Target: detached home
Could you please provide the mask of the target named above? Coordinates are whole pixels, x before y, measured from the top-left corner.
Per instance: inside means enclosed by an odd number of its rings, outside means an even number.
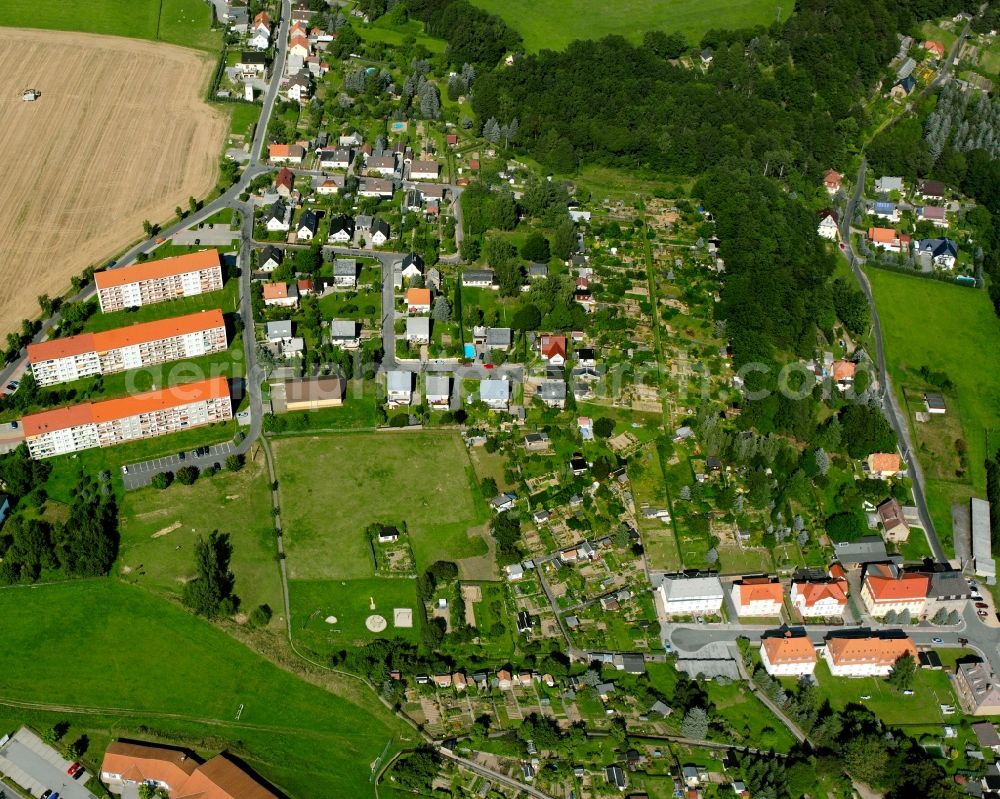
[[[330,324],[330,337],[332,345],[346,349],[357,349],[360,345],[360,338],[358,332],[358,323],[353,320],[341,320],[333,319]]]
[[[333,149],[324,149],[320,151],[319,160],[319,167],[325,169],[349,169],[351,162],[351,150],[347,148],[337,148]]]
[[[401,405],[410,405],[413,398],[413,376],[411,372],[399,370],[395,370],[387,372],[387,404],[391,407],[395,407]]]
[[[298,241],[311,241],[315,236],[318,226],[318,218],[315,212],[311,210],[305,210],[300,216],[297,224],[296,231]]]
[[[287,232],[291,229],[292,223],[292,208],[282,200],[278,200],[275,204],[271,206],[264,218],[264,226],[269,233],[274,233]]]
[[[440,167],[438,163],[434,161],[413,160],[410,165],[409,176],[411,180],[423,180],[427,179],[434,180],[438,180],[440,173]]]
[[[304,147],[298,144],[269,144],[269,161],[276,164],[281,163],[300,165],[304,160],[306,153]]]
[[[394,190],[393,180],[381,178],[365,178],[361,183],[359,190],[359,196],[368,197],[375,197],[383,199],[389,199],[393,196]]]
[[[917,243],[916,250],[918,257],[944,269],[953,269],[957,261],[958,249],[956,243],[948,238],[923,239]]]
[[[294,307],[298,305],[298,291],[296,286],[281,282],[270,282],[263,284],[263,298],[266,306],[271,306]]]
[[[497,288],[494,281],[494,273],[492,270],[480,269],[471,269],[462,271],[462,286],[466,287],[487,288],[492,289]]]
[[[370,226],[370,237],[371,243],[375,246],[382,246],[388,241],[390,234],[390,225],[384,220],[376,218],[372,222]]]
[[[793,607],[806,619],[811,618],[842,618],[843,614],[848,602],[847,597],[848,585],[845,579],[832,579],[821,581],[793,581],[790,596]]]
[[[762,662],[768,674],[775,677],[786,676],[800,676],[809,675],[814,672],[817,660],[815,648],[807,635],[793,635],[790,630],[781,635],[770,635],[762,639],[760,653]]]
[[[263,248],[260,253],[258,259],[258,270],[264,272],[270,272],[280,266],[283,260],[283,250],[273,246],[269,245]]]
[[[446,408],[450,406],[451,390],[451,381],[449,376],[444,374],[431,373],[427,375],[425,383],[425,399],[427,404],[433,408]]]
[[[481,401],[490,408],[494,410],[507,410],[509,405],[510,395],[510,384],[506,378],[496,379],[489,378],[485,379],[481,379],[479,392]]]
[[[333,273],[334,285],[340,288],[356,289],[357,285],[357,263],[355,259],[351,258],[338,258],[334,260]]]
[[[942,181],[934,180],[925,180],[922,184],[919,191],[920,195],[925,199],[932,200],[944,200],[946,191],[946,186]]]
[[[837,239],[839,235],[838,218],[837,212],[827,208],[819,213],[819,217],[818,232],[821,237],[833,241]]]
[[[339,215],[332,218],[330,222],[330,229],[328,237],[328,241],[339,243],[348,243],[353,240],[355,232],[355,222],[353,218],[347,215]]]
[[[918,214],[921,220],[932,222],[936,227],[947,228],[949,224],[946,216],[946,212],[944,208],[935,206],[924,206],[919,209]]]

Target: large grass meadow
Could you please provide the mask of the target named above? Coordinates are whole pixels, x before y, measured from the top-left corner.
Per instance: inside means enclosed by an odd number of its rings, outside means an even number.
[[[473,0],[473,4],[502,18],[522,35],[527,50],[562,49],[572,41],[580,39],[597,39],[609,35],[620,35],[637,43],[648,29],[683,33],[690,44],[697,45],[704,33],[711,28],[740,28],[771,24],[778,18],[787,18],[793,10],[793,3],[770,0],[704,0],[700,3],[689,0],[620,0],[612,5],[575,0]]]
[[[221,31],[210,30],[211,10],[203,0],[78,0],[74,3],[57,0],[1,0],[0,5],[0,21],[6,26],[76,31],[87,33],[114,35],[158,41],[215,52],[220,49],[222,40]]]
[[[885,342],[887,363],[901,407],[905,402],[904,392],[909,392],[911,411],[914,395],[920,396],[925,386],[917,371],[923,366],[946,373],[955,388],[946,394],[950,415],[957,415],[963,437],[968,446],[968,469],[962,478],[934,468],[933,460],[953,457],[954,440],[935,441],[935,426],[941,426],[944,420],[914,424],[918,450],[927,480],[928,501],[937,533],[947,540],[951,540],[951,504],[985,492],[985,463],[988,436],[993,448],[999,444],[997,432],[1000,428],[1000,323],[985,292],[871,268],[868,273],[875,296]]]
[[[26,720],[41,724],[65,720],[74,724],[72,736],[85,732],[91,739],[89,762],[98,764],[108,739],[119,736],[153,738],[202,749],[205,755],[226,747],[291,796],[372,796],[368,765],[412,730],[404,729],[367,689],[353,682],[334,685],[340,696],[302,680],[267,661],[221,631],[145,591],[110,579],[0,590],[0,614],[4,619],[4,646],[0,649],[1,699],[82,708],[44,713],[5,707],[1,716],[12,725]]]

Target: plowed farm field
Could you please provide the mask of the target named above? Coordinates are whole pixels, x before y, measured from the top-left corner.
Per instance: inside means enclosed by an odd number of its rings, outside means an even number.
[[[55,296],[67,290],[70,278],[92,264],[99,264],[143,235],[142,220],[159,222],[171,217],[176,206],[187,207],[188,196],[203,197],[214,185],[228,118],[202,101],[214,60],[203,53],[169,45],[87,34],[0,28],[0,175],[5,183],[3,220],[0,233],[0,336],[20,326],[20,320],[38,314],[37,297],[43,293]],[[23,102],[20,95],[25,88],[40,89],[41,97],[34,102]]]

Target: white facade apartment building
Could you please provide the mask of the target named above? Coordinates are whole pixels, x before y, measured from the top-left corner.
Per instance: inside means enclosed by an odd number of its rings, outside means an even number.
[[[762,662],[768,674],[775,676],[801,676],[813,673],[817,662],[816,650],[807,635],[794,636],[788,631],[782,636],[769,636],[762,640],[760,652]]]
[[[872,635],[865,637],[832,637],[828,639],[822,654],[828,665],[832,676],[839,677],[854,677],[887,676],[897,661],[905,654],[910,654],[916,662],[919,654],[909,636],[887,637]]]
[[[224,351],[228,344],[224,319],[221,310],[215,309],[169,319],[138,324],[129,327],[51,340],[28,346],[28,357],[35,380],[40,386],[49,386],[91,376],[111,373]]]
[[[107,270],[94,274],[101,311],[105,313],[162,302],[180,297],[195,296],[223,288],[223,281],[220,258],[217,250],[209,249],[201,251],[150,262],[137,263],[118,269]]]
[[[65,407],[26,416],[21,420],[30,456],[39,459],[97,447],[105,447],[134,440],[154,437],[211,423],[226,421],[232,418],[232,404],[227,380],[222,376],[126,397]]]
[[[658,589],[666,616],[697,613],[718,613],[721,609],[724,597],[722,585],[718,577],[701,577],[697,578],[665,578]]]

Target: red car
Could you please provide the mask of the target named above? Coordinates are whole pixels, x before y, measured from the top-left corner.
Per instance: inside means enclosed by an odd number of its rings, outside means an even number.
[[[977,609],[988,609],[988,605],[982,602],[978,602],[974,604]]]
[[[484,365],[484,369],[490,370],[494,369],[494,364],[490,363]]]
[[[81,764],[77,762],[73,762],[67,770],[67,774],[72,777],[76,777],[83,772],[83,768]]]

